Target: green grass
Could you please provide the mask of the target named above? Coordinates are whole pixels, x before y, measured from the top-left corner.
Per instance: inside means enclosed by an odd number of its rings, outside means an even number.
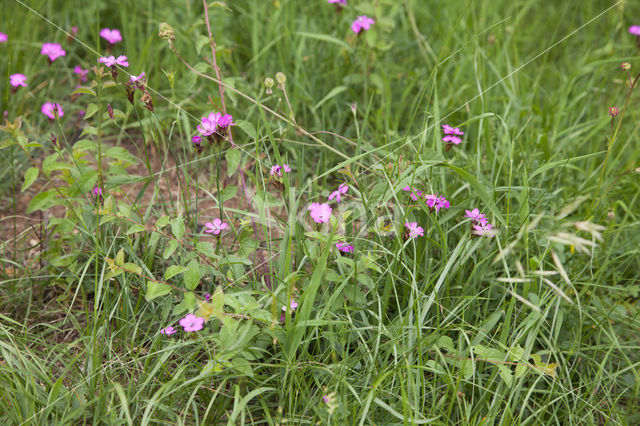
[[[22,128],[0,132],[0,424],[528,424],[638,424],[640,384],[640,270],[638,93],[629,91],[620,62],[629,60],[633,77],[640,67],[635,37],[626,32],[640,8],[632,2],[450,1],[401,0],[352,1],[340,12],[323,0],[304,2],[294,0],[211,2],[209,13],[228,110],[235,120],[233,149],[228,141],[197,155],[190,142],[201,116],[221,108],[201,1],[167,2],[1,1],[0,29],[10,40],[0,46],[0,79],[19,72],[28,76],[28,86],[12,94],[8,83],[0,86],[0,108],[11,122],[22,116]],[[146,72],[156,112],[127,102],[123,70],[115,87],[107,69],[101,77],[90,71],[91,91],[72,100],[75,64],[91,68],[105,51],[97,33],[104,27],[121,29],[124,39],[112,52],[129,56],[129,73]],[[323,202],[344,181],[351,187],[342,203],[333,205],[332,223],[317,227],[306,212],[310,202]],[[400,189],[407,185],[446,196],[452,208],[436,213],[414,202]],[[203,331],[162,336],[159,330],[206,308],[211,316]],[[478,207],[499,230],[495,238],[472,238],[464,210]],[[452,124],[464,130],[463,144],[445,152],[440,124]],[[176,52],[205,77],[194,74],[157,34],[162,21],[174,27]],[[47,41],[61,43],[68,54],[48,66],[38,50]],[[371,30],[356,38],[349,29],[352,20],[363,13],[377,19]],[[52,124],[39,111],[45,101],[61,102],[66,116]],[[221,240],[202,232],[202,225],[220,216],[230,225]],[[269,181],[270,166],[287,162],[293,170],[278,187]],[[285,89],[267,93],[263,81],[281,71],[286,75]],[[424,237],[405,240],[403,224],[410,220],[425,228]],[[32,187],[22,192],[26,172],[34,166],[39,174]],[[333,246],[339,240],[355,245],[354,254],[340,255]],[[293,297],[298,309],[280,322],[281,307]],[[79,26],[78,41],[68,44],[62,31]],[[104,188],[103,206],[89,194],[96,184]],[[620,107],[613,128],[607,108]],[[96,113],[80,121],[79,110]]]

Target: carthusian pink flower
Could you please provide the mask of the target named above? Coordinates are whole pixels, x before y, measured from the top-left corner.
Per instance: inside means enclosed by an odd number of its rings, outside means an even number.
[[[480,236],[485,236],[490,238],[494,236],[495,234],[495,230],[493,230],[493,226],[489,223],[485,221],[484,223],[480,223],[473,225],[472,233],[475,235]]]
[[[412,199],[412,200],[416,201],[421,197],[423,193],[422,191],[418,191],[413,188],[409,187],[411,186],[407,186],[401,189],[404,191],[409,191],[411,192],[410,196]]]
[[[82,82],[86,82],[87,80],[87,75],[89,71],[88,69],[86,70],[82,69],[82,67],[78,65],[76,65],[73,70],[74,73],[78,75],[78,76]]]
[[[179,321],[179,323],[185,331],[190,332],[198,331],[202,329],[204,322],[204,318],[196,316],[192,314],[189,314]]]
[[[102,196],[102,189],[99,187],[94,187],[93,192],[94,196]]]
[[[224,114],[218,119],[217,123],[219,128],[223,129],[228,127],[231,126],[235,125],[235,123],[233,123],[233,117],[229,114]]]
[[[450,206],[450,202],[443,196],[439,196],[436,194],[430,194],[425,195],[425,199],[427,206],[431,209],[435,209],[437,213],[442,208],[448,209]]]
[[[205,227],[208,228],[204,231],[207,233],[212,233],[216,235],[221,233],[221,231],[227,228],[228,224],[220,219],[218,218],[217,218],[213,220],[213,223],[209,222],[205,223]]]
[[[202,117],[201,123],[197,127],[197,129],[202,135],[207,136],[213,135],[216,131],[218,126],[218,121],[221,117],[220,113],[211,112],[208,116]]]
[[[173,328],[175,327],[170,326],[160,330],[160,333],[167,336],[173,334],[177,332],[178,331]]]
[[[142,72],[141,74],[137,76],[133,75],[130,76],[130,81],[131,83],[135,83],[138,85],[146,81],[146,77],[145,72]]]
[[[326,0],[329,2],[327,3],[333,4],[338,3],[343,5],[347,5],[347,0]]]
[[[45,102],[41,108],[41,112],[45,115],[50,119],[55,120],[56,116],[60,117],[64,116],[64,112],[61,106],[57,103]]]
[[[350,245],[345,242],[340,242],[335,244],[336,248],[340,251],[346,253],[350,253],[354,252],[354,246]]]
[[[345,194],[348,191],[348,187],[346,183],[341,183],[343,184],[340,184],[337,190],[332,193],[329,197],[329,200],[336,199],[336,202],[340,203],[341,199],[341,195]]]
[[[115,29],[103,28],[99,33],[101,37],[105,39],[108,43],[113,44],[117,43],[122,41],[122,37],[119,30]]]
[[[326,203],[318,204],[320,203],[312,203],[308,209],[311,213],[310,214],[313,220],[317,223],[324,223],[328,222],[332,211],[332,208]]]
[[[291,311],[295,311],[297,308],[298,307],[298,303],[293,299],[291,299],[290,302],[290,307]],[[286,306],[283,306],[282,309],[283,312],[286,312],[287,308]]]
[[[18,74],[14,74],[10,75],[10,85],[14,87],[22,86],[25,87],[27,86],[26,82],[27,78],[25,75],[17,73]]]
[[[425,235],[424,234],[424,232],[423,228],[417,225],[417,222],[406,222],[405,225],[409,232],[409,237],[414,238]]]
[[[639,36],[640,38],[640,26],[634,25],[629,27],[628,32],[633,35]]]
[[[192,138],[192,143],[196,144],[197,145],[201,144],[202,140],[202,138],[198,135],[194,135]]]
[[[371,18],[367,17],[366,15],[361,15],[363,16],[358,16],[356,20],[355,19],[351,25],[351,29],[354,33],[358,34],[363,30],[369,30],[371,25],[372,25],[376,22]]]
[[[460,136],[464,135],[464,131],[463,133],[459,128],[444,124],[443,126],[442,124],[443,132],[446,134],[456,135]]]
[[[104,64],[108,67],[113,67],[116,65],[120,65],[124,67],[128,67],[129,66],[128,59],[125,55],[121,55],[117,58],[113,57],[115,56],[102,57],[98,59],[98,62]]]
[[[43,43],[41,50],[41,54],[48,56],[50,62],[55,61],[58,57],[62,56],[66,56],[66,51],[62,49],[61,45],[54,43]]]
[[[466,217],[471,219],[473,221],[471,222],[482,224],[487,222],[487,220],[484,214],[480,213],[479,209],[476,208],[472,210],[465,210],[465,215]]]
[[[0,43],[2,43],[7,42],[8,38],[9,37],[5,34],[1,32],[0,33]]]

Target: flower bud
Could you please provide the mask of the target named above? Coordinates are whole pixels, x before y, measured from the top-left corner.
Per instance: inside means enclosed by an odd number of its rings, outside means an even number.
[[[283,86],[285,84],[286,80],[286,76],[284,73],[280,72],[278,72],[277,74],[276,72],[275,78],[278,84]]]
[[[631,64],[628,62],[622,62],[621,67],[623,70],[627,70],[627,71],[631,69]]]
[[[163,22],[164,23],[161,23],[159,27],[159,31],[158,36],[168,41],[171,41],[175,39],[175,33],[173,28],[168,24]]]
[[[613,116],[611,117],[616,117],[619,113],[619,109],[616,107],[610,107],[609,110],[609,115]]]

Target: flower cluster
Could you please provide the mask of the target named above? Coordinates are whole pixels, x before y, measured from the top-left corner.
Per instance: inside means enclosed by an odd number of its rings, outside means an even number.
[[[488,221],[484,214],[480,213],[479,209],[475,208],[472,210],[465,210],[465,217],[471,219],[472,235],[492,237],[495,232],[492,225]]]
[[[418,191],[410,186],[407,186],[401,189],[404,191],[410,192],[410,196],[413,201],[423,198],[426,204],[431,210],[435,209],[436,213],[442,208],[446,209],[450,209],[450,203],[444,196],[440,196],[436,193],[437,194],[427,194],[422,191]]]
[[[287,164],[283,164],[282,166],[275,164],[277,165],[272,166],[270,172],[271,177],[272,176],[281,177],[284,175],[281,173],[289,173],[292,171],[289,165]]]
[[[230,114],[223,114],[219,112],[210,112],[207,116],[203,116],[201,122],[197,127],[198,132],[202,135],[207,136],[211,143],[218,142],[222,140],[226,135],[229,127],[234,125],[233,118]]]
[[[444,124],[442,125],[443,131],[446,135],[441,139],[448,144],[448,148],[450,148],[451,144],[456,145],[460,144],[463,140],[459,137],[465,134],[459,128]]]
[[[66,56],[66,52],[59,44],[55,43],[43,43],[41,50],[41,54],[47,56],[49,64],[53,63],[57,58],[62,56]]]

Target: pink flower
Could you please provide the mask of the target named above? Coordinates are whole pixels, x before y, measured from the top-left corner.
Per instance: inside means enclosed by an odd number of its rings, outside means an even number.
[[[421,191],[416,191],[415,189],[408,186],[407,186],[402,189],[404,191],[411,191],[410,198],[411,196],[412,200],[416,201],[422,196],[423,192]]]
[[[474,225],[473,224],[473,228],[472,232],[474,235],[481,236],[486,236],[490,238],[494,236],[495,234],[495,230],[494,230],[492,225],[485,220],[485,222]]]
[[[233,122],[233,117],[229,114],[223,114],[218,120],[218,127],[223,128],[225,128],[229,126],[235,125]]]
[[[93,192],[94,196],[102,196],[102,189],[99,187],[94,187]]]
[[[168,336],[177,332],[172,326],[170,326],[160,330],[160,333]]]
[[[99,63],[103,63],[108,67],[113,67],[116,65],[120,65],[124,67],[128,67],[129,66],[128,59],[126,56],[122,55],[116,59],[114,56],[104,57],[99,58],[98,61]]]
[[[351,29],[354,33],[359,34],[361,30],[369,30],[371,25],[372,25],[376,22],[371,18],[367,17],[366,15],[361,15],[363,16],[358,16],[356,20],[355,19],[351,25]]]
[[[640,37],[640,26],[634,25],[630,27],[629,26],[628,32],[633,35],[635,35]]]
[[[64,112],[61,106],[57,103],[45,102],[41,108],[41,112],[49,118],[55,121],[56,115],[60,117],[64,116]]]
[[[463,141],[459,137],[451,135],[447,135],[442,138],[442,141],[456,145],[460,144]]]
[[[200,144],[202,140],[200,136],[198,135],[194,135],[192,139],[192,143],[199,145]]]
[[[322,398],[324,403],[328,405],[330,402],[330,400],[328,396],[326,395],[325,394]]]
[[[131,75],[130,80],[131,83],[137,83],[142,80],[142,81],[146,80],[145,72],[142,72],[139,76]]]
[[[78,65],[74,67],[73,72],[78,75],[80,79],[82,82],[86,82],[87,80],[87,75],[89,71],[88,69],[86,70],[82,69],[82,67]]]
[[[218,218],[217,218],[213,220],[213,223],[209,222],[205,223],[205,227],[208,228],[204,231],[207,233],[212,233],[216,235],[221,233],[221,231],[227,228],[228,224],[220,219]]]
[[[427,206],[431,209],[435,209],[437,213],[441,208],[449,209],[450,205],[449,201],[443,196],[439,196],[436,194],[430,194],[425,195],[425,199]]]
[[[107,41],[108,43],[113,44],[117,43],[122,41],[122,37],[119,30],[115,29],[104,28],[100,31],[99,35]]]
[[[1,32],[0,33],[0,43],[2,43],[7,42],[8,38],[9,37],[5,34]]]
[[[292,171],[289,165],[287,164],[283,164],[283,172],[290,173]]]
[[[320,203],[312,203],[308,209],[311,213],[310,214],[313,220],[317,223],[324,223],[328,222],[332,211],[332,208],[326,203],[318,204]]]
[[[58,57],[62,56],[66,56],[66,51],[62,49],[61,45],[54,43],[43,43],[41,50],[41,54],[47,56],[51,62],[55,61]]]
[[[354,246],[348,244],[344,242],[340,242],[335,244],[336,248],[340,251],[346,253],[350,253],[354,252]]]
[[[14,74],[10,75],[10,85],[14,87],[23,86],[23,87],[27,87],[27,86],[26,82],[27,78],[25,75],[17,73],[18,74]]]
[[[295,311],[297,308],[298,307],[298,303],[293,299],[291,299],[290,302],[290,307],[291,311]],[[283,306],[282,309],[283,312],[286,312],[287,308],[286,306]]]
[[[465,210],[466,214],[465,215],[466,217],[471,219],[473,222],[482,224],[487,223],[487,219],[486,218],[483,214],[478,211],[480,210],[476,208],[472,210]]]
[[[443,126],[442,124],[443,132],[446,134],[458,135],[460,136],[464,135],[464,131],[463,133],[459,128],[455,128],[449,125],[444,124]]]
[[[414,238],[425,235],[424,234],[424,232],[423,228],[417,225],[417,222],[408,222],[404,225],[409,231],[409,237]]]
[[[326,0],[331,4],[338,3],[338,4],[347,5],[347,0]]]
[[[195,316],[194,314],[189,314],[179,321],[179,323],[183,328],[187,332],[192,332],[202,330],[204,322],[204,318]]]
[[[341,195],[346,193],[348,191],[348,187],[346,183],[342,183],[341,185],[340,183],[338,190],[334,191],[329,197],[329,200],[333,200],[331,199],[336,198],[336,202],[340,203],[341,199]]]
[[[202,117],[201,124],[197,126],[198,131],[205,136],[213,135],[216,131],[218,126],[218,122],[221,118],[221,114],[212,112],[207,116]]]
[[[282,172],[289,173],[291,172],[291,168],[287,165],[286,164],[282,166],[278,165],[275,165],[271,167],[270,175],[272,176],[276,176],[280,177],[282,176]]]

